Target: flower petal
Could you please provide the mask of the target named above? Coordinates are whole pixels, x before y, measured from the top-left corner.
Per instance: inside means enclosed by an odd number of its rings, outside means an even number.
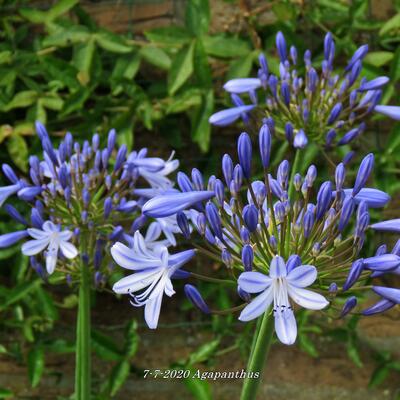
[[[251,271],[252,272],[244,272],[239,276],[238,280],[238,284],[240,288],[248,293],[258,293],[265,290],[271,285],[272,279],[269,277],[259,272],[255,272]]]
[[[115,262],[122,267],[127,269],[134,270],[142,270],[148,268],[152,268],[161,266],[161,260],[154,258],[146,258],[137,253],[125,245],[119,242],[117,242],[112,246],[111,250],[111,254]]]
[[[230,80],[224,84],[224,88],[227,92],[240,94],[238,93],[243,93],[251,91],[261,87],[261,80],[257,78],[236,78],[238,79],[234,79]]]
[[[161,306],[163,295],[161,292],[158,296],[153,299],[148,301],[145,306],[145,319],[147,324],[150,329],[156,329],[158,324],[158,321],[160,313]]]
[[[116,282],[113,287],[113,291],[120,294],[125,294],[138,291],[148,286],[159,276],[161,272],[159,268],[153,268],[151,269],[147,269],[143,271],[138,272],[125,277]]]
[[[271,286],[268,288],[252,300],[242,311],[239,317],[239,321],[249,321],[254,319],[258,317],[265,312],[273,301],[273,290]]]
[[[49,233],[39,229],[34,228],[31,228],[27,229],[29,235],[33,238],[38,240],[47,238],[49,237]]]
[[[209,123],[218,126],[225,126],[230,124],[235,121],[243,114],[252,110],[256,106],[252,105],[244,105],[242,106],[234,107],[223,110],[218,112],[211,115],[209,119]]]
[[[288,308],[280,309],[274,312],[275,324],[275,330],[278,338],[282,343],[287,345],[291,345],[295,342],[297,335],[297,325],[293,310]]]
[[[55,250],[47,252],[46,257],[46,269],[49,275],[53,273],[57,262],[57,258],[58,250]]]
[[[48,246],[49,242],[49,238],[43,238],[45,239],[35,240],[31,240],[27,242],[22,245],[21,250],[24,255],[30,256],[35,255],[41,252]]]
[[[78,250],[77,249],[72,243],[65,241],[60,241],[60,247],[63,254],[66,258],[71,259],[75,258],[78,254]]]
[[[317,276],[317,271],[315,267],[311,265],[301,265],[291,270],[286,279],[292,285],[303,288],[309,286],[316,280]]]
[[[322,295],[306,289],[296,287],[288,284],[288,293],[292,300],[302,307],[313,310],[319,310],[325,308],[329,303]]]
[[[280,256],[276,256],[272,259],[270,267],[270,277],[274,279],[275,278],[285,277],[287,275],[287,271],[286,266],[284,259]]]

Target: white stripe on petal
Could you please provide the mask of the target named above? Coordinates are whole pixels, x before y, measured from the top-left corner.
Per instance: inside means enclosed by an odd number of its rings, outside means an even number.
[[[286,308],[279,308],[274,312],[275,324],[275,330],[278,338],[282,343],[287,345],[291,345],[295,342],[297,335],[297,325],[296,320],[294,316],[293,310]]]
[[[158,267],[153,269],[149,269],[139,272],[130,275],[121,279],[114,284],[113,288],[114,292],[121,294],[126,294],[130,292],[135,292],[143,289],[151,284],[162,272]]]
[[[72,259],[76,257],[78,253],[78,251],[76,247],[71,243],[66,241],[60,241],[60,247],[64,256],[69,259]]]
[[[286,277],[287,273],[286,265],[283,258],[279,256],[275,256],[272,260],[270,266],[270,276],[271,278],[275,278]]]
[[[112,246],[111,250],[111,254],[115,262],[122,267],[127,269],[134,270],[142,270],[148,268],[152,268],[161,266],[161,260],[154,258],[143,258],[143,256],[137,253],[125,245],[119,242],[117,242]]]
[[[309,286],[316,280],[317,276],[317,271],[315,267],[311,265],[302,265],[295,268],[290,272],[286,278],[289,284],[299,287],[303,288]]]
[[[21,248],[22,253],[27,256],[32,256],[37,254],[41,252],[48,246],[50,239],[48,238],[43,238],[45,239],[35,240],[31,240],[23,244]]]
[[[255,272],[244,272],[239,276],[238,283],[241,289],[249,293],[258,293],[264,290],[271,285],[272,279],[265,275],[259,272]]]
[[[151,300],[146,303],[145,308],[145,319],[147,324],[150,329],[156,329],[158,324],[158,321],[160,313],[161,306],[163,294],[162,291],[158,296]]]
[[[239,320],[244,321],[249,321],[254,319],[258,317],[264,313],[273,301],[273,287],[271,286],[252,300],[250,304],[247,305],[242,311],[239,317]]]
[[[53,273],[56,265],[57,259],[57,251],[49,251],[46,256],[46,269],[49,275]]]
[[[294,301],[299,305],[305,308],[313,310],[319,310],[325,308],[329,303],[323,296],[319,294],[312,291],[294,286],[288,283],[288,293],[290,297]]]
[[[38,240],[42,239],[49,238],[49,233],[39,229],[35,228],[31,228],[27,229],[29,235],[33,238]]]
[[[59,236],[60,240],[65,241],[66,241],[70,240],[73,234],[72,232],[68,230],[64,230],[59,233]]]

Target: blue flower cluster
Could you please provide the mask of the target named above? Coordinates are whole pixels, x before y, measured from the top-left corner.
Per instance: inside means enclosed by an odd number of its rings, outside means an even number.
[[[381,76],[369,81],[360,77],[362,70],[362,62],[368,51],[368,44],[358,48],[342,72],[335,72],[333,63],[335,54],[335,44],[331,33],[326,34],[324,42],[324,57],[319,72],[312,63],[309,49],[304,54],[304,75],[300,74],[298,54],[297,49],[292,45],[288,51],[286,42],[282,33],[278,32],[276,39],[276,46],[280,61],[279,68],[279,76],[271,73],[265,56],[260,53],[259,60],[258,78],[249,78],[231,79],[223,87],[231,96],[234,107],[213,114],[209,120],[213,125],[226,126],[241,117],[247,124],[252,116],[257,119],[262,115],[270,121],[270,130],[274,129],[277,136],[284,138],[296,148],[304,148],[310,140],[323,144],[328,147],[345,145],[357,138],[365,129],[366,125],[365,121],[373,111],[380,113],[400,121],[400,107],[394,106],[379,105],[382,95],[382,89],[389,81],[389,77]],[[247,97],[252,104],[245,104],[243,96]],[[272,125],[274,120],[278,126]]]
[[[200,252],[225,264],[232,282],[237,284],[239,295],[244,301],[239,319],[247,322],[260,316],[272,305],[278,338],[285,344],[291,344],[296,340],[297,329],[293,311],[293,303],[308,309],[321,310],[338,297],[342,298],[349,293],[366,288],[363,284],[367,279],[388,272],[398,273],[400,266],[400,240],[390,254],[383,246],[374,257],[360,259],[359,255],[364,243],[366,231],[370,228],[383,229],[397,223],[390,221],[383,222],[370,226],[370,208],[384,207],[391,198],[384,192],[366,186],[374,165],[374,155],[369,153],[362,161],[353,184],[346,187],[346,166],[341,162],[334,171],[334,183],[328,180],[316,187],[317,169],[312,164],[304,176],[290,169],[290,163],[286,160],[281,161],[275,173],[270,166],[272,137],[269,125],[264,122],[258,134],[259,152],[264,172],[262,179],[252,179],[253,144],[247,132],[240,135],[237,145],[238,164],[226,153],[222,159],[222,179],[212,176],[205,182],[199,170],[193,169],[190,177],[180,171],[176,179],[181,192],[156,196],[143,205],[142,212],[148,217],[161,218],[176,214],[178,224],[183,235],[190,240],[193,233],[197,232],[203,239],[204,245],[193,244]],[[371,287],[383,299],[363,312],[367,315],[382,311],[400,302],[400,289]],[[186,285],[185,290],[188,297],[198,308],[207,313],[212,312],[193,285]],[[356,297],[350,295],[342,311],[343,317],[356,305]]]
[[[128,153],[126,145],[116,146],[116,130],[110,130],[104,149],[100,145],[100,138],[98,134],[93,135],[91,142],[85,141],[82,146],[68,132],[57,147],[53,147],[49,136],[44,126],[37,121],[36,127],[43,149],[43,160],[34,155],[29,158],[29,173],[30,179],[20,178],[9,165],[3,163],[2,170],[11,184],[0,188],[0,205],[6,202],[9,197],[15,195],[30,207],[30,218],[25,218],[12,204],[6,204],[5,209],[11,217],[21,225],[21,230],[0,235],[0,248],[8,247],[23,239],[30,239],[22,244],[22,253],[31,257],[31,265],[41,277],[46,278],[55,271],[61,272],[70,283],[80,280],[80,270],[82,261],[90,268],[96,286],[104,284],[114,265],[109,251],[111,246],[118,241],[124,239],[133,249],[134,241],[133,233],[146,224],[150,222],[146,236],[146,246],[152,251],[158,252],[158,248],[177,244],[174,235],[179,229],[174,217],[157,219],[148,222],[141,212],[141,207],[150,198],[158,194],[173,191],[173,184],[167,176],[179,166],[179,162],[172,157],[166,161],[160,158],[147,156],[147,148]],[[178,256],[169,256],[174,266],[182,259]],[[160,258],[167,257],[164,249]],[[42,265],[42,258],[45,262],[45,269]]]

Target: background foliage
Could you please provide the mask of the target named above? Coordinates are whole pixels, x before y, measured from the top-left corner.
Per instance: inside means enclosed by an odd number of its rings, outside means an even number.
[[[202,166],[211,173],[222,153],[233,149],[235,136],[240,128],[212,129],[208,123],[209,115],[230,103],[221,88],[225,80],[234,77],[245,77],[256,71],[258,54],[262,49],[266,52],[271,69],[277,73],[278,59],[273,50],[276,31],[283,30],[288,42],[295,44],[301,52],[310,47],[317,64],[322,60],[322,37],[329,29],[334,35],[337,46],[337,64],[342,65],[360,44],[367,42],[371,46],[363,71],[364,76],[389,75],[392,81],[384,93],[383,102],[397,104],[400,75],[400,2],[388,2],[392,15],[389,19],[379,14],[380,1],[357,0],[350,2],[325,0],[260,2],[251,7],[244,1],[219,1],[234,15],[232,24],[215,22],[207,0],[187,0],[184,19],[175,25],[155,28],[138,35],[131,32],[118,35],[98,26],[78,0],[62,0],[42,9],[31,5],[29,1],[1,0],[0,5],[0,161],[15,164],[22,174],[27,171],[27,154],[40,150],[32,125],[37,118],[46,124],[56,139],[68,130],[83,138],[96,131],[103,134],[113,127],[118,130],[118,140],[132,149],[136,141],[166,156],[170,147],[176,148],[184,166]],[[35,275],[17,247],[0,251],[0,337],[4,338],[0,353],[22,365],[26,365],[31,387],[39,385],[44,374],[57,374],[56,370],[47,368],[46,360],[56,354],[74,353],[71,337],[60,335],[57,326],[68,326],[68,317],[76,305],[76,297],[66,287],[51,289]],[[358,156],[370,151],[379,152],[375,174],[377,186],[394,196],[390,210],[398,214],[400,126],[377,117],[356,145]],[[135,366],[135,354],[139,344],[136,323],[127,316],[123,340],[117,340],[100,330],[93,330],[93,347],[97,356],[113,365],[106,380],[98,386],[97,397],[106,399],[116,394],[131,373],[142,374]],[[210,328],[214,338],[191,354],[187,360],[177,360],[172,366],[190,368],[201,362],[213,363],[213,358],[227,351],[247,352],[249,346],[246,330],[239,335],[232,328],[232,317],[214,317]],[[312,339],[322,333],[323,321],[310,321],[305,311],[300,318],[299,346],[313,357],[319,356]],[[345,343],[349,356],[359,368],[362,364],[358,350],[357,318],[353,318],[346,327],[330,332],[332,337]],[[377,368],[371,379],[372,386],[381,384],[391,370],[400,370],[400,364],[388,352],[376,353]],[[211,399],[211,390],[206,381],[185,381],[195,399]],[[224,290],[212,294],[208,286],[201,291],[218,298],[218,306],[225,308],[232,302]],[[1,211],[1,232],[12,231],[14,223]],[[0,399],[13,396],[8,388],[0,389]],[[336,160],[344,155],[346,148],[329,156]],[[321,161],[322,176],[328,174],[327,161]],[[312,158],[317,149],[310,147],[308,157]],[[190,307],[186,302],[181,311],[186,312]],[[228,348],[220,346],[229,342]]]

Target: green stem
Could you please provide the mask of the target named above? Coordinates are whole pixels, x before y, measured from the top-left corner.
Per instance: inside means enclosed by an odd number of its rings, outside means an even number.
[[[91,355],[90,344],[91,336],[90,313],[90,280],[89,267],[83,261],[81,264],[81,276],[79,292],[79,297],[77,323],[76,350],[75,388],[75,400],[90,400],[91,386]]]
[[[290,178],[289,182],[288,195],[290,200],[293,201],[292,196],[293,198],[293,193],[295,189],[293,182],[295,174],[298,172],[300,161],[301,163],[301,149],[296,149],[295,156],[294,160],[292,165]]]
[[[254,337],[247,368],[247,377],[245,378],[241,394],[240,400],[255,400],[258,388],[262,378],[262,373],[272,340],[274,329],[274,322],[269,310],[267,310],[261,318],[260,316],[261,323],[257,323],[257,328]],[[254,378],[256,372],[258,374],[258,378]]]

